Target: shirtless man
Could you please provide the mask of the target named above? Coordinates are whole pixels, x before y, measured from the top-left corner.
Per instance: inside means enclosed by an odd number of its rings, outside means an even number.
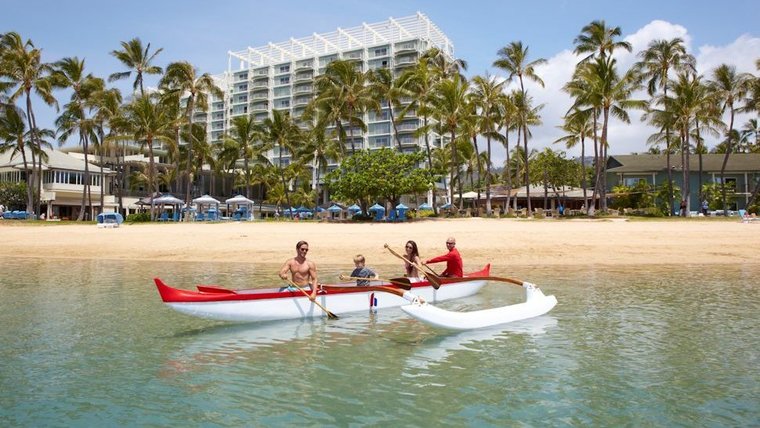
[[[292,276],[292,281],[296,284],[303,287],[307,286],[311,286],[311,291],[310,300],[315,300],[317,293],[317,271],[315,263],[305,258],[309,249],[309,244],[305,241],[299,241],[296,246],[297,253],[295,257],[287,260],[279,272],[279,276],[285,281],[288,277],[289,272]]]

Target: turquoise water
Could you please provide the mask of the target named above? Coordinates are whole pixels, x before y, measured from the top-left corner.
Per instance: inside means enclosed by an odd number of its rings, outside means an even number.
[[[559,299],[559,305],[546,316],[488,330],[450,332],[434,329],[406,317],[399,309],[349,315],[337,320],[296,321],[246,325],[233,325],[191,318],[163,306],[150,278],[158,274],[171,285],[190,287],[198,283],[215,283],[235,288],[272,284],[277,266],[98,261],[3,260],[0,280],[0,420],[4,426],[177,426],[368,425],[441,426],[758,426],[760,401],[760,294],[760,265],[715,267],[689,266],[632,267],[609,269],[589,266],[543,270],[524,267],[493,273],[531,280]],[[520,289],[492,283],[475,296],[442,305],[448,309],[471,310],[514,303],[523,297]],[[320,267],[323,277],[333,276],[350,267]],[[382,273],[398,268],[380,266]]]

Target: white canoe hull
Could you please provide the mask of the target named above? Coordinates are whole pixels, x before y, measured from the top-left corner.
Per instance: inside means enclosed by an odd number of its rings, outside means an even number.
[[[548,313],[558,303],[554,295],[545,296],[538,288],[531,286],[526,288],[526,302],[497,308],[467,312],[454,312],[435,307],[427,303],[415,303],[403,306],[400,308],[409,315],[419,320],[437,327],[454,330],[466,330],[484,328],[535,317]]]
[[[324,317],[325,313],[305,296],[299,297],[230,301],[198,302],[165,302],[169,306],[180,313],[208,319],[237,322],[251,322]],[[346,313],[401,306],[410,302],[399,296],[383,292],[369,291],[334,294],[321,294],[317,296],[317,301],[332,312],[338,315]],[[431,286],[413,288],[414,295],[421,296],[425,301],[433,303],[472,295],[476,293],[484,286],[486,281],[476,279],[454,284],[445,284],[436,290]]]

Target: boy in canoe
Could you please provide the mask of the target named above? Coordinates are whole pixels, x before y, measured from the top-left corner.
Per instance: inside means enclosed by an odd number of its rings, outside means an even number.
[[[305,259],[309,249],[309,244],[305,241],[299,241],[296,246],[296,256],[286,261],[278,274],[284,280],[288,280],[288,273],[292,278],[292,282],[300,286],[304,287],[308,285],[311,289],[310,300],[315,300],[317,293],[318,286],[316,265],[313,261]]]
[[[378,275],[371,269],[365,266],[366,261],[364,256],[361,254],[357,254],[353,259],[355,267],[350,276],[357,278],[368,278],[379,279]],[[370,286],[370,281],[368,280],[357,280],[357,286]]]

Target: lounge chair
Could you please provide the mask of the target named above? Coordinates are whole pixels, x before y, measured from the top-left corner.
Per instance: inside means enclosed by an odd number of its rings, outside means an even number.
[[[168,213],[166,212],[162,212],[162,213],[158,219],[158,221],[168,221]]]

